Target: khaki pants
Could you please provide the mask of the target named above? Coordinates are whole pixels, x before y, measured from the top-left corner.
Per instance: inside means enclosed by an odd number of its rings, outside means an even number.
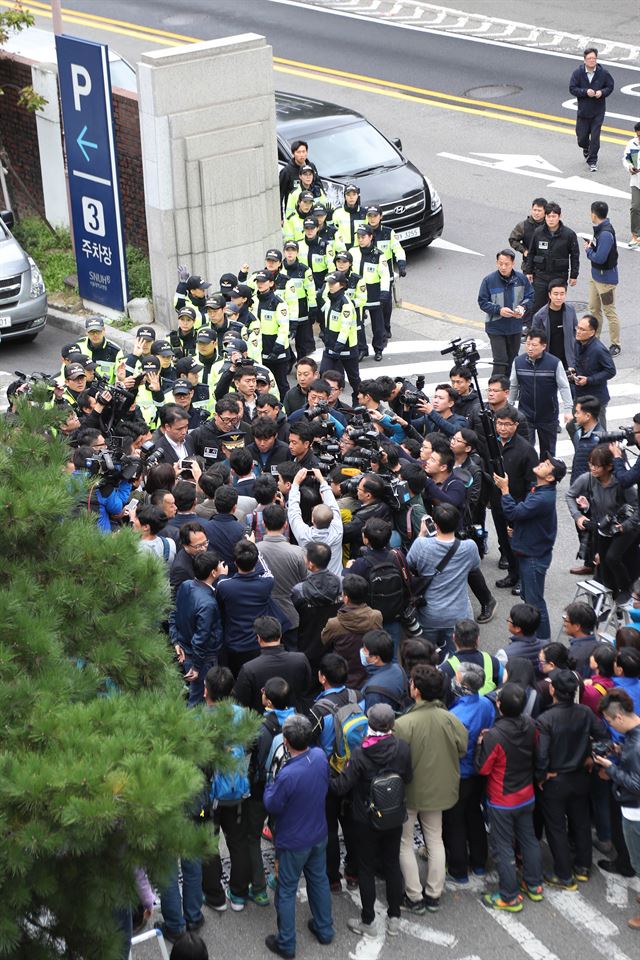
[[[408,809],[408,819],[403,826],[400,853],[400,865],[404,879],[406,896],[412,901],[422,900],[422,889],[413,841],[415,821],[419,818],[428,854],[428,868],[425,893],[436,900],[441,896],[444,887],[446,864],[445,850],[442,835],[442,811],[419,811]]]
[[[589,295],[588,310],[598,319],[598,336],[600,336],[603,328],[603,311],[608,321],[611,344],[620,345],[620,326],[615,304],[615,296],[616,284],[601,283],[591,278],[589,282]]]

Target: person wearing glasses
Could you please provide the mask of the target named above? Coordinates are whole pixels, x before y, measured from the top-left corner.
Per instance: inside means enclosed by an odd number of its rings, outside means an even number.
[[[207,468],[226,459],[226,454],[223,448],[228,438],[228,434],[237,434],[244,438],[244,444],[249,444],[252,438],[251,425],[242,419],[243,406],[240,400],[227,395],[216,402],[214,416],[189,435],[195,454],[203,457]]]

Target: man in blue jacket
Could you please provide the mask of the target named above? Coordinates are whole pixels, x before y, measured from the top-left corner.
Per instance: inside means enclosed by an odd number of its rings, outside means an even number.
[[[286,719],[282,727],[283,741],[290,758],[264,792],[264,806],[275,822],[274,830],[277,882],[275,902],[279,934],[266,936],[265,943],[270,951],[283,958],[294,958],[296,942],[295,919],[296,897],[300,876],[304,870],[308,899],[312,915],[307,927],[320,944],[330,944],[334,936],[331,908],[331,896],[326,869],[327,824],[325,814],[325,804],[329,781],[329,765],[324,751],[317,747],[311,747],[313,732],[311,721],[302,715],[295,714]]]
[[[478,296],[478,303],[485,316],[485,328],[491,344],[493,364],[492,375],[503,374],[509,377],[512,364],[519,351],[522,331],[523,318],[533,303],[534,293],[532,285],[524,274],[514,269],[515,251],[505,248],[497,254],[497,270],[485,277],[481,284]]]
[[[598,320],[592,313],[586,313],[578,321],[576,332],[575,374],[573,380],[575,387],[575,398],[577,402],[584,395],[594,396],[601,404],[599,422],[606,431],[606,408],[610,398],[606,382],[616,376],[616,368],[609,351],[597,336]]]
[[[514,364],[511,379],[510,402],[518,401],[518,407],[526,416],[532,439],[537,434],[541,459],[545,459],[548,454],[555,456],[559,410],[557,394],[559,390],[563,401],[565,422],[571,421],[573,401],[568,381],[561,361],[547,351],[548,342],[547,335],[540,328],[531,330],[527,336],[524,354],[517,357]]]
[[[394,643],[390,635],[383,629],[369,631],[363,635],[360,658],[368,676],[362,688],[365,714],[372,705],[383,703],[390,705],[397,715],[402,713],[409,702],[407,676],[399,664],[393,662],[394,652]]]
[[[609,206],[605,201],[596,201],[591,204],[591,218],[593,225],[593,236],[590,241],[585,241],[585,253],[591,264],[591,277],[589,285],[589,299],[588,308],[598,319],[598,335],[601,334],[603,322],[602,313],[608,318],[611,343],[608,351],[614,357],[620,354],[620,326],[615,304],[615,291],[619,280],[617,267],[618,259],[618,252],[615,232],[608,217]]]
[[[220,557],[211,550],[195,556],[193,563],[195,579],[183,582],[177,591],[175,611],[170,618],[170,636],[189,687],[188,706],[195,706],[203,700],[205,676],[210,668],[216,665],[222,645],[222,624],[214,584],[218,577],[227,572],[226,566],[220,562]]]
[[[553,548],[557,533],[556,494],[556,484],[565,476],[567,469],[563,461],[550,457],[533,468],[537,484],[522,502],[516,502],[510,494],[508,477],[494,474],[494,482],[501,492],[503,511],[513,529],[512,548],[519,560],[522,600],[538,608],[540,614],[539,639],[544,643],[551,640],[551,631],[548,612],[544,596],[545,577],[551,562]]]
[[[610,73],[597,63],[598,50],[594,47],[589,47],[583,52],[584,64],[572,72],[569,87],[571,95],[577,99],[576,133],[578,144],[582,149],[587,164],[592,172],[596,172],[601,130],[604,121],[606,106],[606,98],[614,91],[614,81]]]

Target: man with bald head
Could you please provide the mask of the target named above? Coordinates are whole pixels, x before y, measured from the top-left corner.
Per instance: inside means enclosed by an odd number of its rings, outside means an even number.
[[[318,468],[312,470],[300,469],[293,479],[288,501],[288,518],[290,529],[300,547],[304,548],[311,542],[324,543],[331,549],[331,559],[327,569],[337,576],[342,576],[342,548],[343,526],[340,512],[334,495],[326,479],[322,475]],[[302,519],[300,487],[309,477],[319,484],[319,492],[323,502],[314,507],[311,518],[312,522],[310,526]]]

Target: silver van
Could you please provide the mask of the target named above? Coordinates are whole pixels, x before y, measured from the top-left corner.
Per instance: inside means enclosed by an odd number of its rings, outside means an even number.
[[[47,298],[44,280],[40,271],[32,258],[28,256],[10,232],[14,222],[13,213],[3,210],[0,214],[0,343],[12,339],[34,340],[38,334],[46,326]]]

